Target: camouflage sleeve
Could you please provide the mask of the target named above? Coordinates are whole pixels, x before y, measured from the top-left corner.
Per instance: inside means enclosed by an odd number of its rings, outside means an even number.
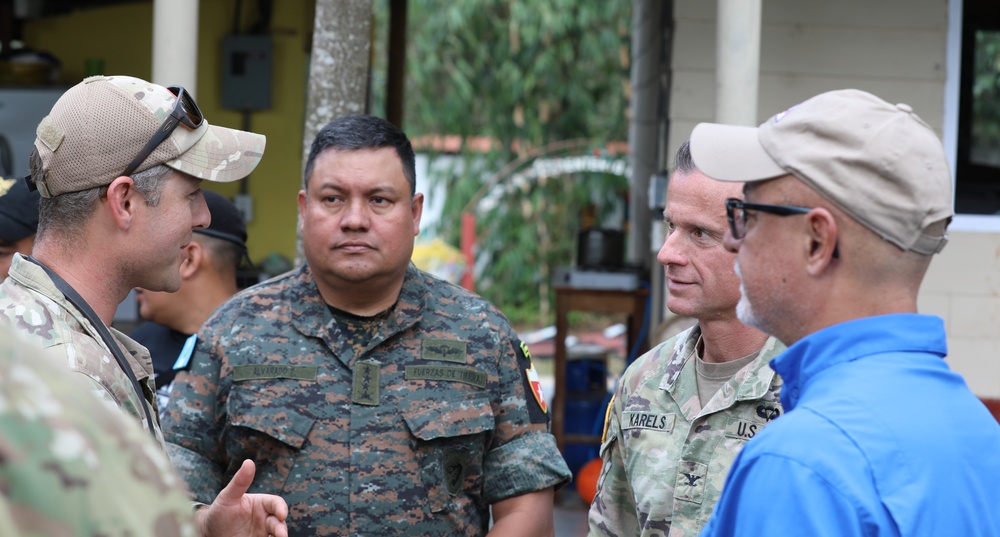
[[[200,502],[211,503],[225,484],[224,471],[227,467],[220,444],[221,431],[225,417],[221,412],[219,386],[220,362],[211,351],[212,347],[202,340],[208,329],[203,329],[191,359],[190,369],[182,372],[176,377],[170,395],[170,403],[163,418],[163,432],[168,452],[176,470],[186,482],[194,498]]]
[[[540,389],[536,392],[532,378],[534,370],[527,346],[514,337],[501,347],[503,354],[500,358],[499,377],[499,400],[500,408],[496,413],[497,418],[496,433],[492,447],[486,456],[484,469],[486,480],[484,499],[490,504],[513,497],[565,484],[571,479],[571,474],[549,431],[549,420]]]
[[[635,534],[640,526],[633,492],[626,473],[622,446],[620,441],[622,433],[621,424],[622,402],[625,397],[624,391],[625,382],[620,382],[619,387],[609,405],[605,427],[605,436],[600,449],[602,461],[602,469],[598,480],[596,493],[588,514],[589,536],[618,536]]]
[[[180,481],[160,449],[140,427],[116,408],[95,397],[89,384],[66,370],[64,364],[50,361],[41,351],[16,342],[3,331],[0,337],[0,445],[0,535],[156,535],[169,536],[194,535],[191,505]]]

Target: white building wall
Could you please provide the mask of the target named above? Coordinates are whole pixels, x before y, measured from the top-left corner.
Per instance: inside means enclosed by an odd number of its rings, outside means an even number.
[[[946,124],[954,124],[955,118],[946,117],[946,57],[948,38],[948,2],[940,0],[844,0],[836,2],[821,0],[764,0],[761,39],[761,73],[759,93],[759,121],[823,91],[853,87],[868,91],[890,101],[908,103],[943,137]],[[951,242],[932,264],[918,300],[921,311],[943,317],[947,325],[951,367],[964,376],[974,392],[983,397],[1000,397],[1000,217],[978,217],[976,227],[960,222],[951,230]],[[713,121],[716,1],[675,1],[675,37],[673,43],[669,150],[671,155],[699,121]]]

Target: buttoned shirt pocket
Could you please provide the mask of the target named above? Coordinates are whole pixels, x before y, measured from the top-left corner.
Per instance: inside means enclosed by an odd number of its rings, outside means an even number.
[[[246,458],[252,459],[257,464],[255,482],[263,490],[283,490],[287,478],[300,450],[304,444],[315,421],[312,417],[300,412],[286,401],[266,396],[268,390],[258,386],[253,390],[234,385],[226,404],[227,422],[225,437],[229,460],[229,474],[235,472]]]
[[[426,504],[431,512],[445,511],[461,496],[481,496],[484,480],[483,472],[485,455],[489,447],[495,427],[495,418],[488,398],[458,401],[439,401],[402,413],[411,434],[411,442],[422,480],[428,496]]]

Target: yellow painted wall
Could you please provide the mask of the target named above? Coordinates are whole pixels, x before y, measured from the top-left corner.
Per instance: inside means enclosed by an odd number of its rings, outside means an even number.
[[[249,129],[267,136],[265,155],[257,169],[247,180],[248,193],[253,197],[253,219],[248,228],[250,257],[256,263],[273,251],[294,260],[296,233],[296,197],[301,181],[303,146],[303,128],[309,48],[312,28],[313,4],[312,0],[284,0],[275,3],[270,29],[273,37],[272,109],[251,113]],[[69,86],[83,79],[86,58],[103,58],[106,74],[125,74],[149,80],[152,72],[152,2],[137,2],[114,6],[88,9],[69,14],[27,21],[24,27],[24,41],[32,48],[50,52],[62,62],[61,81]],[[221,108],[222,38],[232,31],[235,0],[201,0],[199,15],[198,87],[192,90],[209,123],[243,129],[243,113]],[[239,185],[206,183],[207,187],[230,197],[239,191]],[[244,32],[254,20],[254,2],[243,2]]]

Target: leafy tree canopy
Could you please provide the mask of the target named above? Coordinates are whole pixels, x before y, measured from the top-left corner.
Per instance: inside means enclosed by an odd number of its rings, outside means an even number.
[[[558,0],[409,0],[408,9],[404,127],[411,139],[436,135],[457,135],[465,142],[485,139],[491,142],[488,151],[466,142],[455,164],[430,179],[446,183],[448,195],[438,232],[453,244],[458,245],[462,210],[480,208],[470,202],[483,194],[483,184],[495,175],[508,163],[541,152],[556,145],[574,145],[574,154],[602,154],[609,142],[627,140],[627,119],[631,2],[624,0],[594,1]],[[550,283],[554,267],[572,265],[580,211],[591,205],[605,218],[618,210],[617,222],[597,222],[597,226],[621,225],[621,210],[628,186],[625,178],[601,173],[584,173],[528,183],[506,195],[494,209],[477,212],[477,257],[479,264],[475,290],[499,306],[515,322],[547,321],[551,292]],[[378,68],[386,53],[376,48],[373,81],[373,110],[382,110],[384,70]],[[388,1],[376,2],[376,47],[387,44]],[[559,144],[571,140],[584,140],[583,144]]]

